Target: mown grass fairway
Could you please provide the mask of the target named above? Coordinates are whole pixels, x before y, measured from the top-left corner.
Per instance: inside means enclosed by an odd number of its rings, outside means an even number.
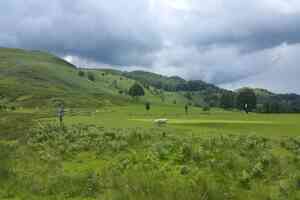
[[[112,108],[89,110],[86,114],[86,116],[66,116],[66,124],[76,124],[80,123],[85,124],[92,124],[107,127],[145,127],[149,128],[158,126],[154,122],[155,119],[164,118],[168,119],[168,123],[163,127],[170,128],[183,134],[185,133],[192,133],[202,135],[206,135],[215,134],[219,135],[224,134],[250,134],[259,135],[267,137],[290,136],[295,136],[299,135],[300,129],[300,114],[259,114],[251,113],[248,115],[241,112],[237,112],[225,111],[217,109],[213,109],[208,112],[203,112],[201,108],[190,108],[188,115],[186,115],[182,106],[153,105],[150,111],[146,111],[143,104],[137,105],[115,107],[110,107]]]

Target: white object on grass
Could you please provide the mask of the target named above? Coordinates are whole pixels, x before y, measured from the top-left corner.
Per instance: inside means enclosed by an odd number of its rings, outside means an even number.
[[[168,120],[169,119],[158,119],[154,120],[154,122],[155,123],[159,125],[167,124]]]

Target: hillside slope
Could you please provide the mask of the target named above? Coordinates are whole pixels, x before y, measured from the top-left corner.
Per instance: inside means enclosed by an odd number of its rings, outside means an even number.
[[[63,101],[67,106],[76,107],[92,107],[104,105],[119,104],[125,104],[133,102],[128,93],[129,88],[136,82],[142,82],[137,80],[126,77],[122,72],[116,70],[106,69],[78,69],[73,65],[55,56],[48,53],[37,51],[31,51],[19,49],[0,48],[0,104],[7,104],[16,106],[29,107],[53,106]],[[151,87],[145,88],[145,97],[140,98],[140,102],[149,101],[155,103],[170,103],[175,101],[182,104],[186,104],[189,100],[183,94],[175,92],[168,92]],[[94,77],[93,81],[89,79],[90,74]]]
[[[188,81],[176,76],[169,77],[149,72],[140,71],[126,72],[110,69],[78,69],[73,65],[53,55],[43,52],[18,49],[0,48],[0,104],[27,107],[54,106],[61,102],[71,107],[93,107],[105,105],[135,103],[128,94],[129,89],[136,81],[144,86],[145,96],[140,98],[138,102],[142,103],[147,102],[162,104],[190,104],[198,106],[210,105],[215,107],[220,105],[220,98],[223,93],[229,91],[199,80]],[[276,94],[263,89],[254,89],[260,105],[268,103],[273,107],[284,107],[283,112],[300,112],[300,96],[295,94]],[[89,76],[93,76],[93,80],[89,79]]]
[[[18,105],[29,106],[41,106],[55,103],[57,101],[63,101],[68,104],[75,106],[81,106],[89,104],[96,105],[104,104],[103,99],[107,99],[111,101],[119,100],[113,96],[117,95],[108,88],[103,87],[100,83],[91,81],[84,77],[78,76],[78,71],[75,66],[57,57],[47,53],[36,51],[29,51],[18,49],[14,49],[0,48],[0,90],[1,102],[13,102]]]
[[[124,73],[124,75],[132,79],[134,79],[146,84],[153,86],[159,89],[162,89],[168,91],[188,91],[192,92],[199,91],[207,91],[211,93],[215,93],[225,91],[225,90],[218,87],[212,84],[210,84],[200,80],[192,80],[188,81],[180,77],[176,76],[167,77],[162,75],[149,72],[141,71],[131,71],[133,72],[128,72]]]
[[[226,90],[200,80],[190,80],[188,81],[182,78],[177,76],[173,76],[169,77],[149,72],[141,71],[133,71],[131,72],[124,72],[123,75],[130,78],[138,81],[142,83],[145,87],[150,86],[169,92],[173,92],[178,93],[182,95],[187,98],[189,102],[197,106],[202,106],[206,105],[215,106],[213,107],[219,106],[219,100],[223,92],[229,92]]]

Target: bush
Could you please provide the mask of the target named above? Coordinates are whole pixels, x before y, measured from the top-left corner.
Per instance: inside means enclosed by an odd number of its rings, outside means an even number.
[[[91,81],[95,81],[95,77],[93,73],[89,72],[88,75],[88,79]]]
[[[0,169],[0,180],[2,180],[6,178],[10,175],[11,172],[10,167],[10,158],[13,150],[13,146],[4,143],[3,145],[0,141],[0,164],[1,162]]]
[[[78,76],[82,77],[86,75],[85,74],[84,71],[79,70],[81,71],[78,72]]]
[[[204,105],[202,109],[205,113],[206,112],[210,111],[210,109],[211,109],[209,105]]]
[[[129,95],[133,97],[144,96],[145,94],[143,87],[137,83],[135,83],[129,90]]]
[[[146,102],[145,107],[148,112],[150,109],[150,103],[148,102]]]
[[[188,100],[192,100],[192,93],[190,92],[186,92],[184,95],[184,97],[188,99]]]

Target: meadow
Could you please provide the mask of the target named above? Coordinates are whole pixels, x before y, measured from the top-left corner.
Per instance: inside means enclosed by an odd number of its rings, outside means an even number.
[[[219,109],[204,111],[200,108],[191,107],[186,115],[183,107],[179,105],[172,105],[152,104],[150,110],[146,112],[144,104],[137,103],[124,106],[109,106],[90,109],[67,109],[63,127],[59,125],[55,109],[49,110],[36,109],[18,110],[7,113],[1,113],[1,130],[7,130],[1,135],[0,199],[81,199],[134,199],[138,200],[149,199],[268,199],[300,199],[300,160],[299,156],[300,144],[300,139],[297,134],[300,130],[299,119],[300,115],[294,114],[261,114],[226,111]],[[165,118],[170,119],[166,125],[159,126],[152,121],[159,118]]]
[[[188,114],[185,115],[184,106],[180,105],[172,105],[156,104],[152,105],[150,111],[145,111],[145,105],[141,104],[134,104],[127,106],[116,106],[100,110],[95,109],[87,111],[87,113],[80,116],[67,116],[65,119],[65,123],[69,125],[81,123],[109,127],[116,127],[120,128],[125,127],[145,127],[150,128],[155,126],[154,121],[156,119],[165,118],[169,120],[166,127],[182,134],[191,133],[198,135],[206,135],[239,134],[253,134],[272,138],[280,136],[297,136],[300,130],[299,119],[300,115],[296,114],[263,114],[251,113],[247,115],[243,112],[235,111],[226,111],[221,109],[215,108],[209,111],[203,111],[202,108],[190,107]]]

